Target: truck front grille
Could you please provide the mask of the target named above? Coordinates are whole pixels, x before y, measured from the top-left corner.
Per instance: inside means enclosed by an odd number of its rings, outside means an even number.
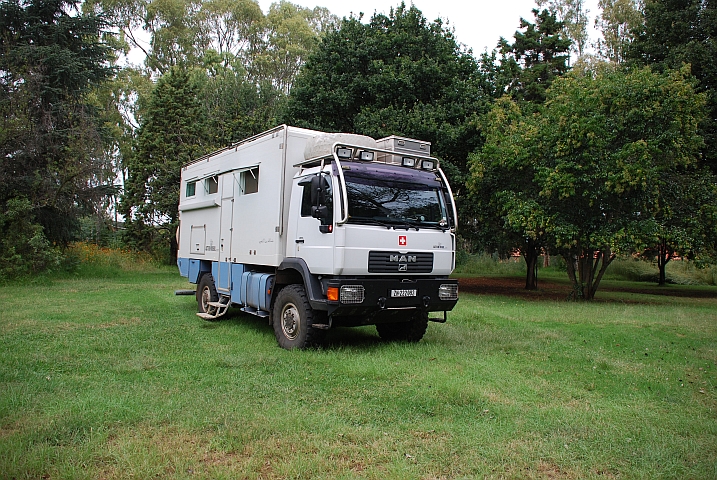
[[[369,251],[368,270],[369,273],[431,273],[433,269],[433,253],[429,252],[401,253],[397,252]]]

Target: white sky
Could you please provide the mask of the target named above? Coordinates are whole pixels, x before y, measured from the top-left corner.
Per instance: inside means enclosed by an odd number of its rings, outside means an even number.
[[[521,16],[533,23],[534,17],[531,11],[536,5],[534,0],[413,0],[406,0],[406,6],[415,5],[430,22],[440,16],[444,21],[448,20],[448,26],[454,28],[457,41],[471,48],[476,57],[486,50],[490,51],[495,48],[501,35],[512,42],[514,32],[518,29]],[[388,14],[390,8],[399,5],[401,0],[359,0],[355,1],[339,0],[290,0],[292,3],[311,8],[318,6],[325,7],[340,18],[349,16],[352,12],[356,14],[363,12],[365,22],[376,12]],[[594,18],[598,11],[597,0],[584,0],[591,19],[588,24],[588,33],[594,41],[598,34],[594,28]],[[264,14],[268,12],[272,0],[258,0]]]

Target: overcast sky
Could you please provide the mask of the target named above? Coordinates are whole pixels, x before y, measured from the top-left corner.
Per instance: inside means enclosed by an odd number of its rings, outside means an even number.
[[[489,51],[495,48],[501,35],[511,41],[514,33],[518,28],[521,17],[534,22],[534,17],[531,11],[536,5],[534,0],[417,0],[413,2],[406,0],[406,5],[414,4],[429,21],[440,17],[449,22],[449,26],[454,28],[457,41],[471,48],[475,56],[480,55],[485,49]],[[369,19],[374,12],[388,13],[390,8],[398,5],[401,0],[290,0],[292,3],[311,8],[318,6],[325,7],[340,18],[363,11],[365,20]],[[597,5],[598,0],[586,0],[585,4],[591,18],[588,27],[588,32],[592,39],[597,35],[594,26],[594,17],[598,10]],[[259,5],[266,14],[273,0],[259,0]]]

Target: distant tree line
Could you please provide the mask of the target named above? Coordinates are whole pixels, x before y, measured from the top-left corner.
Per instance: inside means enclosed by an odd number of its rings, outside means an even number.
[[[329,131],[354,132],[378,137],[392,134],[429,140],[450,178],[460,209],[459,243],[463,249],[508,254],[519,251],[527,262],[526,288],[537,288],[537,262],[543,252],[564,257],[576,298],[592,299],[608,264],[619,254],[640,254],[657,258],[663,283],[665,264],[677,255],[712,262],[717,250],[717,172],[715,34],[717,23],[714,3],[697,0],[601,0],[595,25],[603,34],[597,45],[588,45],[588,21],[582,0],[538,0],[533,19],[519,19],[514,37],[497,39],[495,49],[477,54],[460,45],[442,19],[428,21],[417,7],[400,4],[386,13],[338,19],[324,8],[307,9],[282,0],[263,13],[255,0],[91,0],[81,4],[66,0],[9,0],[0,5],[0,108],[4,111],[0,131],[0,270],[5,275],[22,275],[57,267],[67,243],[87,235],[87,225],[92,225],[95,242],[113,241],[170,260],[175,252],[180,167],[187,161],[282,123]],[[127,65],[124,54],[141,50],[142,65]]]

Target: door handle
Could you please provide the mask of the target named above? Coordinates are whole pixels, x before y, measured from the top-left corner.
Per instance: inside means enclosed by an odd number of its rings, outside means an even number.
[[[302,238],[297,239],[296,238],[295,243],[300,244],[300,243],[303,244],[304,242],[303,236]]]

